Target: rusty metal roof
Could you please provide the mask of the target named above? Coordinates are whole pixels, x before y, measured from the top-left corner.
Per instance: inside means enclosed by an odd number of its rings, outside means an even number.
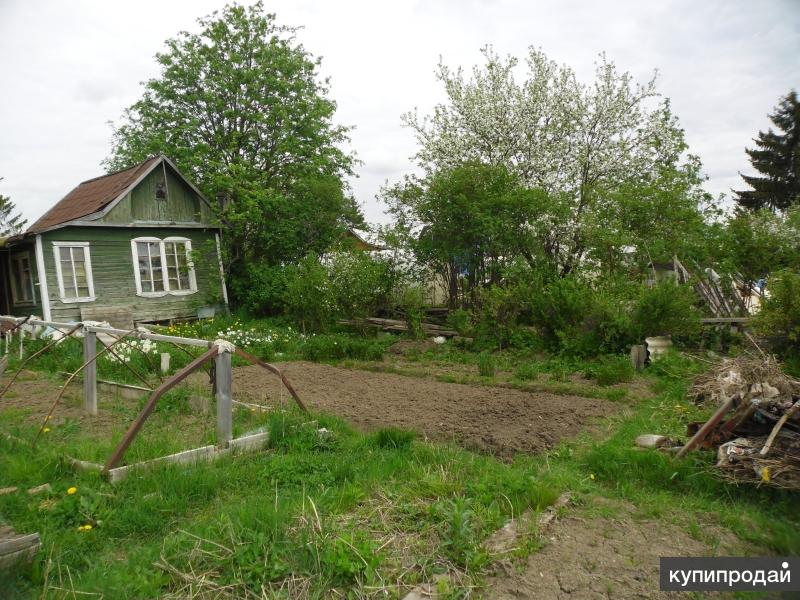
[[[159,156],[150,158],[139,164],[124,170],[84,181],[72,190],[54,206],[28,228],[27,233],[36,233],[47,229],[100,211],[121,194],[153,166],[164,157]]]

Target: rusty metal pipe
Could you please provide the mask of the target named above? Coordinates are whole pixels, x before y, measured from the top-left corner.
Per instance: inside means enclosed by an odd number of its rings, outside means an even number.
[[[62,338],[50,342],[43,348],[25,359],[20,365],[18,369],[0,393],[0,399],[6,393],[13,384],[25,366],[33,359],[42,354],[56,344],[69,337],[83,326],[79,323],[67,332],[66,332]]]
[[[103,469],[104,474],[116,467],[147,419],[153,411],[158,401],[162,395],[177,385],[190,374],[196,370],[206,361],[217,355],[218,351],[217,345],[213,347],[190,363],[166,381],[153,392],[140,413],[132,423]]]
[[[59,402],[66,390],[68,386],[77,375],[81,372],[92,362],[97,360],[98,358],[121,340],[121,338],[100,351],[90,360],[85,362],[73,373],[72,373],[64,384],[59,394],[53,403],[33,442],[32,446],[35,446],[42,432],[46,426]]]
[[[252,363],[258,365],[267,370],[279,376],[284,385],[290,393],[301,410],[307,414],[310,413],[284,374],[275,366],[262,360],[247,352],[237,347],[236,346],[235,353]]]

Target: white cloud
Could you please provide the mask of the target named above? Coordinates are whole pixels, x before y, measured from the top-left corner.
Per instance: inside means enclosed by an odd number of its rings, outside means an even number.
[[[749,170],[744,149],[759,130],[770,126],[767,117],[781,95],[800,85],[800,3],[793,0],[765,2],[676,0],[656,3],[633,1],[596,3],[557,0],[439,1],[391,3],[360,1],[322,2],[278,0],[267,3],[282,24],[303,26],[297,37],[311,53],[323,57],[322,75],[331,77],[331,97],[338,102],[337,121],[354,126],[351,145],[363,163],[351,185],[369,220],[386,219],[374,197],[381,185],[411,171],[415,144],[412,133],[401,127],[400,114],[416,107],[426,113],[443,97],[433,72],[440,55],[448,65],[470,67],[480,60],[479,48],[491,42],[499,52],[523,56],[529,46],[541,47],[551,58],[571,65],[583,79],[591,76],[596,55],[603,50],[621,68],[644,80],[658,67],[662,94],[669,96],[687,134],[691,151],[699,154],[710,177],[707,188],[716,194],[738,186],[738,171]],[[8,194],[32,221],[80,181],[101,173],[100,161],[109,153],[110,130],[107,125],[140,96],[140,82],[158,73],[153,56],[181,29],[196,29],[195,20],[225,3],[209,0],[114,2],[80,0],[75,2],[8,0],[0,1],[0,72],[4,88],[0,98],[0,193]]]

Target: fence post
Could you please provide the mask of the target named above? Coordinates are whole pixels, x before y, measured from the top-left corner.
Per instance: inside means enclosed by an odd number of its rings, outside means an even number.
[[[169,372],[170,364],[170,360],[171,356],[169,352],[160,354],[160,368],[162,374],[166,374]]]
[[[84,348],[83,357],[84,363],[88,363],[83,372],[84,384],[84,408],[86,412],[92,415],[97,415],[97,384],[96,345],[97,341],[95,332],[84,329]]]
[[[216,383],[217,418],[217,447],[222,448],[227,447],[229,442],[232,438],[232,398],[231,394],[232,384],[231,350],[220,345],[219,351],[215,359]]]
[[[20,327],[18,331],[19,339],[19,359],[22,360],[23,358],[24,351],[23,346],[24,334],[24,330]]]

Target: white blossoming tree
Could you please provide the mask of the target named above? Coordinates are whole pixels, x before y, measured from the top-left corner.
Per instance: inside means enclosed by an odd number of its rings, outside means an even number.
[[[469,80],[461,69],[453,70],[440,62],[437,75],[445,87],[447,102],[436,106],[432,115],[421,116],[415,111],[403,115],[404,123],[415,131],[420,147],[416,158],[427,175],[385,190],[385,198],[396,214],[414,218],[411,184],[423,195],[433,177],[467,164],[481,164],[506,168],[523,187],[544,192],[548,201],[537,203],[537,213],[513,212],[525,221],[508,225],[521,233],[519,253],[529,261],[545,259],[566,275],[590,256],[599,259],[628,245],[645,245],[680,223],[695,226],[703,223],[701,208],[708,198],[699,187],[702,181],[699,159],[688,154],[684,136],[670,110],[669,101],[658,97],[655,77],[641,85],[600,54],[593,83],[582,85],[572,69],[549,60],[541,50],[531,49],[525,61],[527,72],[524,81],[517,81],[518,61],[515,57],[500,58],[491,48],[484,48],[485,65],[475,67]],[[418,230],[431,225],[418,218]],[[663,247],[664,253],[677,250]]]

